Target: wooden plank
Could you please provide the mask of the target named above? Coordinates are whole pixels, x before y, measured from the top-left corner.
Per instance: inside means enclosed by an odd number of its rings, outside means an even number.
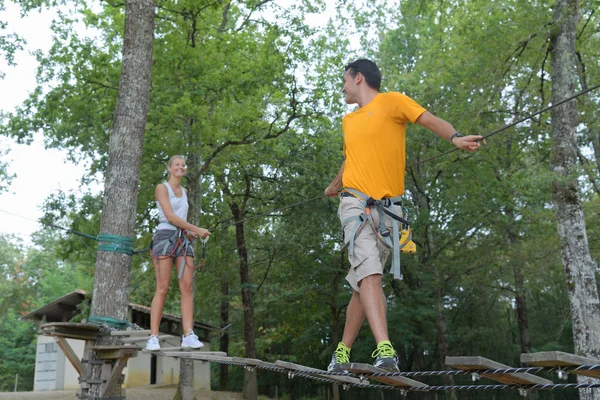
[[[97,325],[88,323],[66,322],[54,322],[50,323],[47,323],[40,325],[40,329],[59,328],[72,329],[92,331],[100,332],[101,327]]]
[[[267,368],[282,369],[282,367],[277,366],[275,363],[267,362],[259,359],[245,358],[236,357],[232,357],[233,361],[236,362],[241,362],[245,363],[249,366],[256,367],[262,367]]]
[[[120,338],[121,343],[131,343],[144,342],[148,340],[149,338],[148,334],[143,336],[139,336],[125,337]],[[179,337],[177,336],[166,334],[160,334],[158,337],[159,341],[165,341],[171,339],[179,339]]]
[[[578,367],[584,365],[596,365],[600,364],[600,360],[594,358],[586,357],[558,351],[549,351],[547,352],[541,352],[521,354],[520,360],[522,363],[534,366],[547,367]],[[571,369],[566,370],[571,373],[598,378],[600,378],[600,370],[585,370],[575,371]]]
[[[208,352],[204,352],[198,351],[199,352],[177,351],[163,351],[161,355],[169,357],[189,358],[191,359],[203,361],[217,361],[232,362],[234,358],[220,355],[208,354]]]
[[[102,399],[107,398],[113,393],[122,376],[122,371],[127,365],[128,360],[130,356],[126,356],[117,360],[104,387],[101,397]]]
[[[507,369],[512,367],[479,356],[461,356],[457,357],[446,357],[445,364],[454,368],[464,370],[473,370],[500,369]],[[508,373],[506,374],[481,374],[481,376],[491,380],[501,382],[505,384],[514,385],[548,384],[552,384],[554,382],[529,373]]]
[[[217,351],[213,352],[209,351],[205,351],[201,349],[195,349],[188,347],[164,347],[159,350],[148,350],[144,347],[141,352],[148,353],[158,354],[166,351],[173,352],[201,352],[205,354],[208,354],[225,356],[228,355],[224,352]]]
[[[139,347],[135,345],[121,345],[117,344],[115,345],[94,345],[93,344],[92,349],[98,351],[103,351],[120,349],[129,350],[139,350]]]
[[[342,363],[340,366],[341,369],[349,372],[366,376],[370,379],[385,383],[394,386],[417,387],[425,387],[429,385],[403,376],[374,376],[370,374],[389,373],[391,372],[366,363]]]
[[[68,338],[87,340],[91,340],[95,339],[102,334],[100,327],[92,324],[78,323],[49,323],[40,325],[40,330],[44,335],[51,336],[60,336]]]
[[[312,375],[327,379],[339,383],[348,383],[362,385],[368,385],[370,382],[357,378],[348,376],[338,375],[327,375],[325,371],[301,365],[296,364],[289,362],[278,360],[275,363],[275,365],[288,370],[292,372],[295,372]]]
[[[84,369],[82,364],[78,357],[72,349],[68,342],[67,342],[65,338],[57,336],[53,336],[54,340],[61,349],[66,357],[71,363],[79,375],[82,376]]]
[[[111,337],[112,336],[150,336],[151,332],[151,330],[115,330],[110,332]]]
[[[80,387],[83,391],[83,389],[88,389],[89,385],[87,381],[91,378],[92,372],[93,367],[91,363],[93,356],[93,352],[91,349],[91,342],[87,340],[84,349],[84,357],[82,360],[82,365],[86,361],[84,369],[84,375],[80,377],[79,382],[80,380]],[[92,360],[95,361],[97,360]]]
[[[92,346],[92,350],[97,354],[97,358],[106,360],[113,359],[119,359],[125,357],[133,357],[137,356],[137,352],[139,351],[139,347],[130,345],[100,345],[98,346]]]

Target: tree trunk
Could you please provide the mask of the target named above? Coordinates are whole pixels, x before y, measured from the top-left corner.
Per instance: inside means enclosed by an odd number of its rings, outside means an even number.
[[[576,135],[577,117],[576,103],[572,101],[552,110],[552,163],[555,176],[552,187],[553,199],[556,210],[557,224],[561,247],[563,265],[567,280],[575,349],[577,354],[596,358],[600,357],[600,311],[595,274],[596,265],[590,254],[576,171],[577,149]],[[573,95],[575,90],[575,55],[576,27],[579,11],[579,4],[577,0],[557,0],[554,9],[554,31],[551,37],[552,73],[552,102],[556,103]],[[594,399],[592,390],[580,390],[580,399]],[[590,382],[590,378],[578,377],[579,382]]]
[[[446,357],[449,356],[449,348],[447,334],[447,328],[445,318],[443,302],[445,294],[443,287],[443,282],[438,271],[436,281],[438,285],[436,292],[436,300],[437,316],[436,320],[438,344],[441,363],[443,364]],[[453,376],[449,375],[443,375],[443,384],[446,386],[454,386],[454,381]],[[457,399],[456,391],[452,390],[448,392],[448,399],[455,400]],[[450,370],[451,368],[445,365],[445,369]]]
[[[236,236],[236,244],[239,258],[240,276],[240,282],[242,289],[242,302],[244,313],[244,338],[246,354],[246,358],[256,358],[254,323],[253,294],[250,283],[248,257],[245,239],[243,219],[244,212],[240,208],[237,203],[231,201],[230,206],[235,222]],[[243,393],[244,399],[257,399],[257,391],[256,370],[246,370],[244,378]]]
[[[140,166],[150,92],[154,30],[155,4],[154,0],[127,0],[125,7],[124,41],[119,91],[113,126],[109,142],[109,155],[105,181],[102,212],[100,224],[100,234],[116,236],[125,239],[133,239],[136,215],[137,196]],[[127,320],[130,288],[131,255],[98,248],[95,277],[91,308],[91,315]],[[103,389],[100,384],[90,383],[88,389],[83,389],[81,393],[89,398],[99,398]],[[100,366],[94,366],[91,378],[100,379]],[[116,244],[109,241],[100,243],[104,247]]]
[[[201,207],[202,193],[200,169],[201,162],[200,155],[192,152],[187,155],[186,164],[190,166],[187,175],[187,184],[189,208],[188,217],[188,221],[197,226],[201,226],[200,220],[201,218]],[[195,399],[194,388],[194,363],[193,359],[185,358],[180,358],[180,367],[178,389],[175,397],[184,400],[191,400]],[[191,120],[187,122],[188,132],[188,140],[192,143],[191,128],[193,121]],[[195,300],[196,278],[196,272],[194,272],[192,291],[193,296]],[[195,254],[199,254],[197,248]]]
[[[434,284],[437,286],[431,290],[435,293],[436,311],[436,327],[441,369],[452,369],[445,365],[445,358],[450,355],[448,342],[447,327],[445,317],[443,304],[445,293],[446,278],[442,272],[437,267]],[[431,229],[425,227],[421,241],[424,245],[422,251],[419,251],[419,260],[422,265],[429,264],[434,255],[439,251]],[[430,213],[430,202],[425,193],[419,192],[415,192],[413,197],[415,202],[420,210],[428,210]],[[451,375],[447,375],[442,378],[444,385],[449,386],[454,386],[454,377]],[[448,398],[452,400],[456,400],[457,396],[455,391],[448,391]]]
[[[525,281],[520,260],[520,257],[514,257],[511,261],[511,265],[513,273],[515,290],[516,315],[519,333],[520,353],[531,353],[531,342],[530,338],[528,314],[526,294]],[[510,248],[515,248],[517,245],[518,237],[509,224],[506,229]],[[510,209],[506,212],[508,217],[509,221],[517,221],[511,208]]]
[[[331,299],[329,304],[332,316],[331,331],[331,335],[332,343],[335,349],[341,338],[344,328],[345,320],[343,312],[343,308],[339,308],[336,303],[339,292],[343,287],[343,283],[349,267],[346,251],[340,252],[339,263],[339,268],[335,259],[332,260],[334,267],[337,272],[334,275],[331,286],[332,288]],[[340,400],[341,396],[340,391],[340,385],[336,384],[331,384],[333,400]]]
[[[222,327],[226,327],[229,323],[229,283],[224,279],[221,284],[221,292],[222,298],[220,308],[220,321]],[[220,372],[219,391],[229,391],[229,370],[228,365],[222,364],[220,366]],[[224,352],[228,355],[229,347],[229,334],[227,329],[222,334],[220,341],[220,351]]]
[[[515,283],[515,288],[516,292],[515,296],[517,320],[519,332],[520,349],[521,353],[531,353],[531,346],[528,319],[528,314],[526,297],[526,293],[523,274],[521,267],[517,262],[512,264]]]

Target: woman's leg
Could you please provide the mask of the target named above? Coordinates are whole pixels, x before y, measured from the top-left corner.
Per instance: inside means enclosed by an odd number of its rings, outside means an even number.
[[[190,256],[186,256],[186,267],[184,268],[184,272],[179,282],[179,286],[181,294],[181,306],[182,324],[184,335],[187,335],[192,328],[193,330],[193,294],[192,290],[193,280],[193,273],[194,269],[189,266],[194,266],[194,259]],[[183,257],[178,257],[176,263],[178,274],[183,261]]]
[[[172,258],[168,258],[159,260],[155,262],[156,291],[151,306],[151,335],[158,335],[160,323],[162,318],[162,314],[166,298],[168,292],[172,269]]]

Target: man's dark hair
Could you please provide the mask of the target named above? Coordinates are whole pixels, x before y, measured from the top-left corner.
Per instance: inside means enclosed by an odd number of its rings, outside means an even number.
[[[346,65],[345,70],[346,71],[350,70],[350,75],[354,78],[360,72],[363,76],[368,86],[379,91],[381,84],[381,73],[376,63],[370,60],[366,59],[358,59]]]

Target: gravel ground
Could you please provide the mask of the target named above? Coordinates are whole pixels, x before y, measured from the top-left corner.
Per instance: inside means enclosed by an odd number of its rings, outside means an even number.
[[[24,392],[0,392],[0,400],[61,400],[66,399],[73,400],[77,400],[76,394],[77,390],[67,390],[63,391]],[[130,388],[126,389],[126,396],[127,400],[172,400],[177,388],[173,386],[161,387],[148,386],[146,387]],[[242,398],[240,393],[209,391],[196,391],[196,400],[239,400]]]

